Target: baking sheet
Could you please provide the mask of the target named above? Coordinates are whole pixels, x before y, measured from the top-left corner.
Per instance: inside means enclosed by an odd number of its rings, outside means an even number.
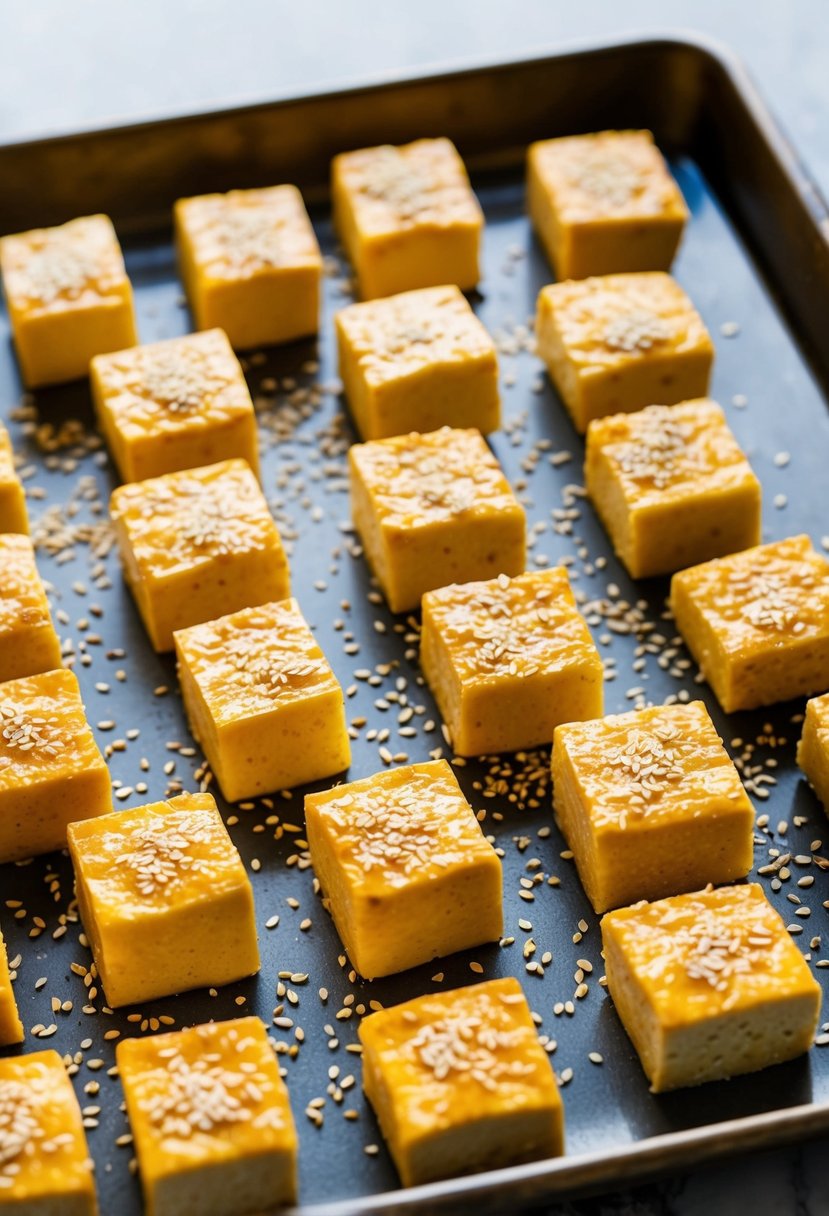
[[[372,984],[350,981],[336,932],[316,895],[303,852],[302,791],[223,810],[233,838],[252,871],[263,960],[261,975],[211,995],[201,991],[110,1015],[76,971],[91,962],[74,918],[71,865],[63,854],[0,869],[0,918],[11,958],[21,955],[15,989],[25,1027],[57,1028],[44,1039],[27,1034],[26,1051],[50,1046],[78,1060],[75,1083],[87,1116],[103,1213],[131,1216],[142,1211],[129,1145],[115,1144],[128,1130],[114,1076],[114,1034],[151,1033],[163,1016],[177,1026],[253,1012],[263,1017],[280,1043],[299,1132],[302,1205],[344,1203],[348,1212],[406,1205],[375,1121],[361,1094],[356,1044],[359,1009],[504,974],[517,974],[555,1049],[551,1058],[565,1089],[568,1157],[558,1162],[430,1188],[412,1206],[480,1207],[622,1177],[717,1150],[708,1128],[754,1115],[757,1142],[790,1134],[810,1102],[810,1127],[829,1124],[829,1051],[819,1046],[803,1059],[730,1082],[654,1097],[603,988],[599,930],[551,816],[546,749],[525,758],[466,763],[455,770],[475,810],[487,810],[484,827],[504,853],[507,947],[487,946]],[[674,696],[703,697],[732,755],[762,776],[755,864],[763,870],[784,854],[802,859],[760,879],[823,978],[826,877],[821,867],[826,818],[793,764],[802,701],[725,718],[664,617],[667,580],[633,584],[619,566],[581,488],[583,445],[530,350],[528,324],[539,288],[552,277],[524,215],[521,173],[505,169],[474,180],[486,215],[485,276],[473,305],[500,345],[505,426],[491,444],[528,512],[531,566],[565,561],[612,678],[606,683],[606,713]],[[321,339],[245,359],[259,417],[265,491],[291,551],[293,590],[345,690],[348,721],[361,720],[348,779],[366,776],[391,763],[425,760],[443,745],[439,716],[418,672],[415,619],[388,614],[350,532],[344,455],[354,434],[337,388],[332,313],[349,300],[347,267],[338,255],[326,209],[312,212],[328,265]],[[186,729],[172,658],[153,655],[120,575],[105,516],[114,471],[94,433],[85,384],[45,390],[22,402],[4,314],[0,320],[0,398],[26,477],[40,565],[84,691],[88,715],[122,792],[115,807],[141,804],[198,784],[203,760]],[[764,540],[808,531],[818,545],[829,527],[822,491],[829,455],[829,413],[816,381],[748,254],[693,159],[679,156],[673,166],[693,215],[675,270],[711,330],[718,352],[711,395],[721,402],[764,487]],[[185,333],[190,326],[166,233],[125,240],[142,342]],[[674,1158],[636,1148],[638,1141],[667,1133]],[[522,880],[540,874],[531,903],[520,896]],[[542,975],[525,970],[548,952]],[[399,721],[406,704],[416,709],[411,721]]]

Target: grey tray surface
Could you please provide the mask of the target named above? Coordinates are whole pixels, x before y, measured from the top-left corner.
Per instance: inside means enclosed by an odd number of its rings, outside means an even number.
[[[829,1126],[829,1051],[818,1046],[802,1059],[753,1076],[658,1098],[652,1095],[599,977],[603,972],[598,928],[551,815],[547,750],[529,757],[470,762],[456,769],[460,782],[504,856],[507,930],[515,944],[487,946],[380,982],[350,982],[334,927],[312,889],[312,871],[302,865],[302,790],[242,809],[221,804],[235,842],[251,867],[263,959],[261,975],[217,992],[189,993],[134,1011],[84,1013],[85,987],[71,964],[90,965],[72,911],[72,870],[64,854],[0,868],[0,916],[11,956],[20,955],[16,992],[25,1026],[58,1027],[46,1040],[27,1034],[26,1051],[48,1046],[78,1058],[77,1092],[87,1108],[103,1214],[137,1216],[142,1207],[128,1148],[114,1144],[127,1130],[110,1033],[152,1033],[128,1015],[169,1016],[177,1026],[252,1012],[264,1017],[280,1044],[300,1137],[301,1203],[342,1212],[513,1208],[522,1202],[625,1179],[741,1146],[765,1144]],[[486,215],[485,274],[473,304],[500,344],[505,427],[490,443],[527,508],[532,540],[530,566],[566,562],[601,650],[617,673],[606,685],[607,713],[678,695],[704,698],[732,755],[775,778],[757,807],[769,824],[757,833],[756,865],[767,866],[774,850],[811,859],[828,829],[822,810],[793,765],[801,702],[726,718],[696,674],[665,615],[666,580],[633,584],[619,565],[581,488],[583,447],[536,358],[522,346],[538,290],[552,276],[525,217],[520,160],[498,129],[474,179]],[[246,359],[259,416],[265,492],[291,549],[293,589],[348,695],[347,717],[366,721],[353,745],[352,780],[384,768],[380,747],[417,762],[442,745],[436,710],[419,674],[412,622],[391,616],[377,596],[350,529],[344,455],[355,435],[337,387],[332,314],[348,300],[348,278],[322,201],[312,214],[329,266],[320,339]],[[566,1081],[567,1158],[402,1193],[359,1082],[356,1009],[479,980],[482,976],[517,974],[555,1049],[551,1062]],[[171,788],[196,789],[201,757],[188,734],[171,659],[153,655],[121,578],[106,527],[106,503],[117,480],[94,434],[86,384],[39,392],[23,410],[5,314],[0,319],[0,398],[17,450],[24,455],[41,572],[51,586],[100,746],[112,745],[111,776],[131,792],[115,806],[132,806],[161,797]],[[667,142],[693,218],[675,268],[718,345],[713,390],[764,485],[764,538],[808,532],[819,545],[829,525],[821,491],[829,461],[829,414],[817,380],[778,305],[791,317],[805,298],[774,275],[781,253],[757,246],[764,227],[742,209],[740,182],[711,190],[717,156],[693,155],[704,108]],[[150,185],[144,233],[137,222],[141,162],[123,168],[137,186],[133,232],[124,242],[144,342],[189,331],[168,235],[154,224],[163,189]],[[810,859],[772,891],[769,874],[760,879],[813,962],[822,959],[827,877]],[[584,85],[584,109],[571,97],[571,129],[608,125],[623,82],[642,64],[640,45],[594,52],[616,64],[600,104]],[[739,92],[725,65],[694,45],[653,43],[645,56],[668,74],[671,59],[695,56]],[[798,216],[821,209],[794,173],[785,185],[769,186],[769,211],[785,206]],[[807,291],[829,304],[819,242],[791,271],[811,280]],[[390,139],[409,135],[418,115],[402,118],[400,86],[389,94]],[[523,949],[529,937],[553,958],[541,977],[526,971]],[[207,156],[197,184],[235,186]],[[536,873],[561,880],[537,885],[533,903],[520,899],[521,879]],[[416,708],[414,738],[400,733],[400,699]],[[591,961],[587,995],[575,1000],[578,959]],[[664,128],[662,114],[627,109],[625,119]],[[333,129],[331,100],[312,102],[324,130]],[[483,69],[474,88],[493,93],[499,69]],[[451,111],[440,128],[432,114],[419,133],[454,132]],[[314,1098],[325,1098],[320,1127],[303,1113]],[[330,1069],[356,1083],[332,1096]],[[764,143],[771,165],[785,163],[789,151]],[[284,983],[291,995],[277,997],[278,972],[309,977]],[[195,181],[183,171],[173,192],[192,193]],[[540,78],[538,65],[524,66],[528,87]],[[74,186],[94,201],[95,180]],[[71,1012],[53,1012],[52,1000],[72,1002]],[[294,1025],[272,1025],[276,1006]],[[0,229],[17,212],[0,208]],[[495,97],[479,121],[494,119]],[[43,208],[32,196],[32,224]],[[68,933],[52,937],[68,915]],[[440,84],[412,84],[428,94]]]

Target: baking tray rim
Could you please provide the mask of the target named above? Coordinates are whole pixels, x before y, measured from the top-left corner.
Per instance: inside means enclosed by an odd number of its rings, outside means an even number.
[[[480,1211],[497,1210],[485,1205],[522,1183],[520,1195],[512,1191],[510,1211],[517,1211],[522,1205],[548,1198],[564,1199],[655,1177],[677,1166],[709,1164],[718,1159],[759,1148],[781,1146],[800,1138],[810,1138],[829,1130],[829,1101],[804,1104],[688,1129],[648,1136],[612,1153],[602,1150],[563,1156],[368,1196],[299,1206],[285,1211],[284,1216],[400,1216],[415,1213],[460,1211],[460,1204],[484,1203]]]
[[[196,105],[163,115],[139,115],[120,122],[113,120],[101,126],[91,122],[52,134],[29,132],[0,140],[0,151],[21,146],[52,145],[89,137],[128,134],[183,123],[223,119],[308,101],[379,91],[392,86],[406,86],[449,77],[458,77],[502,69],[539,65],[547,61],[609,52],[646,44],[671,46],[696,51],[714,61],[732,74],[740,74],[747,83],[749,78],[741,59],[723,42],[691,29],[647,29],[601,40],[576,39],[517,54],[507,59],[498,55],[440,60],[418,69],[389,69],[372,74],[323,80],[314,89],[290,88],[275,94],[247,98],[210,108]]]
[[[577,39],[504,58],[497,55],[439,61],[418,70],[390,70],[365,77],[347,78],[324,82],[310,91],[299,87],[266,97],[258,97],[215,108],[190,107],[165,116],[145,116],[99,126],[90,123],[53,135],[25,133],[18,137],[0,139],[0,153],[65,145],[81,140],[145,133],[178,125],[231,119],[314,101],[333,102],[340,98],[381,92],[392,87],[403,87],[506,70],[517,70],[602,54],[624,53],[627,49],[649,47],[692,52],[729,78],[751,118],[811,208],[816,226],[829,243],[829,203],[795,148],[764,101],[742,59],[722,41],[684,27],[637,31],[608,39]]]
[[[514,1207],[549,1198],[564,1198],[652,1178],[673,1168],[709,1162],[752,1149],[775,1146],[829,1132],[829,1101],[803,1104],[646,1137],[612,1150],[595,1150],[364,1196],[300,1205],[285,1212],[285,1216],[362,1216],[455,1211],[474,1203],[489,1211],[502,1198]],[[299,88],[214,108],[191,107],[165,116],[146,116],[99,126],[89,124],[51,135],[26,134],[0,140],[0,165],[5,152],[29,151],[112,136],[123,137],[178,126],[231,119],[311,102],[336,103],[337,99],[508,70],[530,69],[569,60],[646,48],[692,52],[728,79],[749,117],[807,208],[819,239],[829,244],[829,203],[795,148],[768,108],[741,59],[725,43],[696,31],[681,29],[646,30],[608,39],[581,39],[513,55],[441,61],[419,70],[395,70],[324,82],[311,91]]]

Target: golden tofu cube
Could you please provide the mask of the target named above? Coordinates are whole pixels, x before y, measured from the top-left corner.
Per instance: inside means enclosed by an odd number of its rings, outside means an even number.
[[[697,565],[672,576],[670,604],[678,630],[725,711],[731,713],[829,689],[829,561],[814,550],[808,536],[800,535]]]
[[[60,1056],[53,1050],[0,1059],[0,1209],[13,1216],[98,1216],[92,1163],[86,1140],[80,1107]]]
[[[528,148],[527,206],[537,234],[559,279],[576,279],[622,272],[669,270],[689,215],[684,199],[663,158],[647,129],[603,132],[539,141]]]
[[[645,899],[654,899],[744,877],[753,865],[754,810],[734,765],[725,750],[704,704],[700,701],[623,713],[592,722],[563,724],[555,730],[552,764],[555,815],[572,851],[585,892],[597,913]]]
[[[176,240],[180,271],[197,330],[223,329],[234,348],[241,349],[285,343],[314,334],[318,331],[322,266],[320,249],[300,193],[292,184],[260,189],[238,190],[177,200],[174,210]]]
[[[392,769],[327,791],[305,795],[306,833],[314,870],[354,969],[368,979],[392,974],[498,938],[503,932],[501,861],[483,832],[447,761],[441,760]]]
[[[829,693],[822,696],[810,699],[807,703],[802,733],[797,750],[797,762],[825,809],[829,812]]]
[[[449,1177],[561,1155],[564,1150],[564,1110],[549,1058],[540,1044],[527,1000],[518,981],[512,977],[493,980],[455,991],[436,992],[368,1015],[358,1027],[363,1049],[363,1083],[404,1186],[414,1186]]]
[[[37,570],[33,546],[28,537],[20,534],[0,534],[0,683],[60,668],[62,660],[60,643],[54,628],[45,591]]]
[[[478,431],[445,428],[425,434],[417,433],[354,445],[349,450],[350,485],[352,518],[370,564],[393,613],[418,609],[423,593],[445,585],[489,578],[501,573],[511,576],[524,572],[527,532],[524,514],[497,461]]]
[[[480,280],[479,255],[483,223],[482,211],[472,191],[463,161],[450,139],[421,139],[404,146],[382,146],[343,153],[334,158],[332,166],[332,197],[335,228],[355,272],[360,296],[367,299],[451,283],[463,290],[472,290]]]
[[[633,412],[651,404],[673,404],[707,395],[714,350],[709,334],[686,294],[668,274],[657,272],[612,275],[557,283],[544,287],[539,294],[536,330],[537,350],[579,433],[584,433],[590,421],[609,414]]]
[[[24,1032],[13,991],[6,944],[0,930],[0,1048],[20,1043],[24,1038]],[[2,1169],[0,1165],[0,1199],[2,1199]],[[2,1115],[0,1115],[0,1140],[2,1137]],[[2,1094],[2,1082],[0,1082],[0,1094]],[[2,1101],[0,1097],[0,1112],[2,1109]]]
[[[133,1134],[147,1216],[250,1216],[297,1200],[297,1137],[286,1088],[262,1021],[255,1017],[246,1017],[138,1039],[122,1039],[116,1047],[116,1057]]]
[[[414,432],[429,432],[445,425],[462,428],[474,427],[485,434],[500,428],[497,348],[457,286],[442,286],[407,292],[387,298],[350,305],[335,314],[340,373],[353,419],[362,439],[373,440]]]
[[[677,896],[608,913],[600,922],[608,988],[620,1018],[638,1054],[652,1091],[656,1093],[748,1073],[797,1057],[811,1048],[819,1017],[821,989],[781,919],[756,883]]]
[[[456,755],[467,756],[513,751],[550,743],[559,723],[600,717],[603,711],[603,664],[585,622],[577,609],[566,569],[560,567],[482,582],[447,586],[423,595],[420,664],[445,722]]]
[[[113,1008],[144,1002],[196,988],[223,986],[258,972],[260,965],[255,924],[253,891],[243,863],[231,840],[211,794],[182,794],[165,801],[128,809],[68,826],[68,845],[74,868],[79,909],[108,1005]]]
[[[281,539],[254,473],[244,460],[235,459],[118,487],[112,495],[110,510],[117,536],[125,580],[131,589],[153,647],[160,652],[174,649],[173,632],[249,606],[287,597],[290,593],[289,567]]]
[[[22,483],[16,471],[12,445],[7,429],[0,422],[0,533],[15,533],[28,534],[29,530],[25,493]]]
[[[57,227],[11,235],[0,239],[0,262],[12,334],[24,383],[31,388],[86,377],[92,356],[136,344],[137,336],[131,286],[125,270],[123,258],[111,221],[103,214],[76,219]]]
[[[87,722],[77,678],[71,671],[61,669],[0,684],[0,863],[21,860],[67,846],[67,824],[101,815],[113,810],[109,772]]]
[[[223,331],[216,329],[96,357],[90,367],[92,393],[98,421],[123,482],[133,482],[236,458],[245,459],[258,476],[259,470],[257,427],[252,400],[240,365]]]
[[[586,489],[621,561],[634,579],[666,574],[761,543],[761,485],[728,426],[722,409],[713,401],[702,399],[669,406],[652,405],[632,414],[618,414],[591,421],[587,430],[585,476]]]
[[[226,799],[236,801],[330,777],[349,768],[350,750],[341,688],[294,599],[249,609],[176,632],[175,642],[182,695],[193,734],[201,746]]]

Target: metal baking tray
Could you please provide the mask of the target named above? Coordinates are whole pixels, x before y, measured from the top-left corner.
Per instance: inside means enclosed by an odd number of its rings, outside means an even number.
[[[675,271],[700,309],[718,345],[713,390],[764,483],[764,537],[809,532],[818,544],[829,528],[823,492],[829,459],[829,212],[815,184],[766,111],[741,67],[722,50],[697,40],[671,37],[639,40],[369,83],[322,94],[0,148],[0,231],[9,232],[100,210],[112,214],[123,240],[144,342],[188,331],[170,240],[170,205],[183,193],[293,181],[305,191],[324,252],[337,256],[325,198],[330,157],[342,149],[440,134],[453,138],[467,161],[486,214],[485,274],[475,308],[500,341],[506,427],[491,444],[526,505],[533,538],[530,562],[569,561],[576,588],[588,603],[611,602],[616,622],[586,611],[617,674],[605,687],[608,713],[682,692],[705,699],[731,752],[777,782],[760,785],[757,866],[770,864],[770,850],[816,860],[789,864],[771,897],[815,962],[822,959],[827,879],[818,842],[829,830],[822,811],[793,764],[801,702],[725,718],[678,645],[664,667],[657,654],[675,633],[665,614],[666,580],[633,585],[614,558],[590,506],[580,495],[582,444],[523,339],[539,287],[552,277],[523,213],[524,148],[535,138],[610,127],[649,126],[669,155],[693,214]],[[509,1210],[587,1189],[607,1188],[737,1150],[758,1148],[829,1129],[829,1051],[818,1045],[804,1058],[753,1076],[654,1097],[603,987],[599,931],[552,820],[543,751],[528,766],[512,758],[458,767],[459,780],[504,854],[508,948],[492,945],[370,985],[351,981],[338,960],[341,944],[302,867],[302,791],[245,809],[222,807],[252,872],[263,956],[261,976],[217,992],[186,994],[135,1012],[85,1014],[86,988],[70,964],[91,962],[72,914],[72,872],[65,854],[0,868],[0,916],[11,956],[21,955],[15,989],[26,1027],[58,1027],[45,1041],[27,1034],[26,1051],[50,1046],[79,1060],[75,1083],[87,1113],[103,1214],[137,1216],[142,1207],[128,1148],[114,1144],[127,1130],[108,1032],[151,1033],[161,1015],[180,1026],[252,1011],[270,1023],[278,1003],[295,1026],[271,1026],[276,1039],[299,1050],[284,1059],[299,1130],[302,1212],[332,1214]],[[516,973],[555,1048],[552,1060],[566,1087],[566,1157],[402,1191],[360,1089],[355,1010],[374,999],[389,1004],[435,988],[438,969],[446,987],[478,981],[472,961],[488,976]],[[292,551],[293,588],[349,696],[347,717],[367,719],[354,744],[351,779],[382,769],[381,746],[419,761],[442,744],[430,695],[419,683],[414,624],[391,616],[373,591],[364,559],[353,556],[343,459],[353,431],[336,389],[332,313],[347,300],[347,267],[327,277],[321,338],[245,360],[262,427],[264,487]],[[43,576],[50,582],[100,744],[112,747],[111,770],[128,806],[163,796],[172,781],[194,789],[201,760],[186,729],[172,660],[152,654],[108,543],[105,507],[115,474],[94,436],[86,384],[38,392],[22,406],[5,316],[0,321],[0,400],[24,463]],[[542,977],[526,972],[522,947],[529,936],[553,957]],[[423,709],[415,738],[400,735],[398,696]],[[539,884],[532,904],[519,898],[520,878],[538,871],[561,885]],[[577,959],[593,963],[586,997],[575,999]],[[276,999],[277,973],[310,977],[284,983],[294,996]],[[316,1098],[326,1099],[319,1128],[303,1111]],[[357,1082],[329,1094],[333,1067]],[[74,1002],[69,1012],[52,1012],[52,999]]]

